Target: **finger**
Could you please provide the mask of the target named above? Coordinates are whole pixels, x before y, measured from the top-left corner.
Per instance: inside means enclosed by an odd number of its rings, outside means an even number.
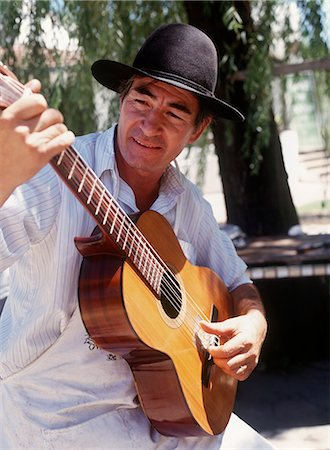
[[[3,116],[9,119],[22,120],[28,120],[40,114],[47,109],[47,103],[44,97],[40,94],[32,94],[23,97],[18,100],[11,105],[4,111]]]
[[[224,359],[214,359],[214,363],[219,367],[227,374],[236,379],[240,381],[243,381],[249,377],[255,366],[251,365],[248,363],[244,363],[244,359],[240,365],[236,365],[236,363],[233,367],[228,360]]]
[[[45,151],[50,155],[54,156],[69,147],[73,142],[75,138],[75,136],[72,131],[68,131],[52,139],[47,143],[45,147]]]
[[[240,368],[233,370],[234,374],[233,376],[240,381],[243,381],[247,379],[251,373],[253,369],[249,369],[249,366],[245,364],[238,367]]]
[[[236,332],[236,327],[235,323],[232,319],[228,319],[222,322],[212,322],[202,321],[201,320],[200,325],[204,331],[208,333],[215,334],[219,336],[225,335],[226,336],[230,336],[234,333]]]
[[[50,108],[45,110],[42,114],[30,122],[30,130],[33,131],[38,132],[43,130],[53,125],[63,123],[64,119],[62,114],[57,110],[55,109]]]
[[[250,364],[250,360],[247,354],[238,354],[228,360],[227,359],[227,364],[230,369],[234,371],[236,371],[245,366],[249,366]]]
[[[255,358],[253,354],[246,353],[242,353],[237,355],[232,358],[228,359],[221,359],[221,361],[215,361],[216,363],[220,363],[222,367],[226,365],[233,374],[242,375],[246,377],[250,375],[253,370],[254,370],[258,363],[258,359]]]
[[[200,320],[200,325],[203,330],[208,333],[214,334],[218,334],[219,323],[217,322],[208,322],[204,320],[202,320],[201,322]]]
[[[64,124],[55,124],[39,132],[33,133],[27,138],[27,143],[31,149],[36,149],[40,153],[56,152],[55,148],[59,147],[62,150],[72,144],[74,139],[74,135],[70,130],[69,132]]]
[[[238,375],[246,373],[248,369],[248,365],[246,364],[242,364],[244,365],[241,365],[237,368],[232,368],[232,370],[236,371],[236,375],[237,373]]]
[[[41,85],[40,81],[36,79],[33,79],[31,80],[25,84],[25,87],[30,88],[32,92],[37,93],[39,93],[41,90]]]
[[[220,368],[221,368],[223,372],[232,377],[240,381],[244,380],[249,376],[250,372],[248,369],[248,365],[243,365],[233,368],[229,367],[228,365],[228,361],[225,359],[214,359],[214,363]]]
[[[231,358],[238,354],[247,353],[251,347],[251,344],[243,339],[242,334],[235,336],[225,342],[220,339],[220,346],[211,346],[207,349],[212,356],[218,358]]]

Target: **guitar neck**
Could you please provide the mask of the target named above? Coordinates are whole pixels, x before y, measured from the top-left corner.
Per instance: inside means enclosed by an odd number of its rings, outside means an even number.
[[[105,235],[110,237],[131,262],[141,276],[156,294],[160,294],[160,285],[162,277],[166,269],[166,265],[129,217],[119,205],[100,180],[73,147],[69,147],[50,161],[53,168],[85,208],[92,216]],[[0,110],[7,107],[24,95],[28,95],[32,92],[23,86],[14,76],[5,65],[0,62]]]
[[[72,146],[71,146],[60,154],[53,157],[50,163],[52,167],[88,212],[89,212],[105,235],[109,237],[115,243],[131,262],[142,277],[153,290],[156,294],[160,294],[161,279],[166,269],[165,265],[161,260],[158,255],[131,219],[124,211],[102,182]]]

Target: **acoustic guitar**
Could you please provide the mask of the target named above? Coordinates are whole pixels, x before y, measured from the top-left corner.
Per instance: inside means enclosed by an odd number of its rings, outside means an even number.
[[[213,361],[207,350],[210,344],[221,345],[219,339],[202,331],[199,323],[202,319],[209,321],[223,321],[231,316],[231,298],[222,280],[211,269],[191,265],[185,257],[174,232],[164,217],[153,211],[147,211],[134,220],[126,214],[100,180],[72,146],[50,160],[51,166],[94,219],[97,225],[91,237],[75,238],[76,246],[84,257],[79,280],[79,301],[82,318],[87,331],[100,348],[119,354],[128,362],[133,374],[141,405],[152,424],[160,433],[173,436],[215,435],[223,431],[227,424],[234,405],[237,384],[236,380],[223,372]],[[0,107],[5,108],[26,93],[26,89],[3,64],[0,68]]]

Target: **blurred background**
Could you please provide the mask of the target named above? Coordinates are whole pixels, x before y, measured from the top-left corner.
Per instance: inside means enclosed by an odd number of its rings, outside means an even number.
[[[181,170],[200,187],[213,209],[220,226],[232,239],[241,257],[247,262],[251,276],[263,296],[269,323],[269,330],[259,367],[249,380],[240,384],[235,412],[282,449],[330,449],[329,410],[329,331],[330,227],[330,105],[330,0],[224,1],[115,1],[13,0],[0,2],[0,58],[25,82],[32,78],[39,78],[49,103],[63,112],[67,124],[77,135],[104,129],[117,120],[119,99],[109,91],[100,87],[91,77],[90,66],[97,59],[111,59],[131,64],[137,49],[154,28],[164,23],[185,22],[201,28],[215,41],[220,58],[217,94],[245,113],[246,121],[242,124],[220,121],[213,123],[197,144],[183,152],[178,161]],[[0,299],[6,295],[6,273],[0,275]]]

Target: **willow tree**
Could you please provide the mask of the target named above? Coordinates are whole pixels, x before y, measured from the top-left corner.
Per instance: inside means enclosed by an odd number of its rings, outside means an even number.
[[[174,21],[188,22],[204,30],[215,42],[221,56],[217,94],[239,108],[247,117],[245,124],[234,124],[218,121],[212,127],[226,202],[228,221],[239,225],[248,235],[262,235],[286,233],[290,227],[298,223],[298,218],[292,201],[285,171],[277,128],[272,112],[271,101],[272,61],[270,57],[270,49],[274,37],[272,25],[276,20],[275,8],[279,6],[286,8],[294,0],[270,1],[149,1],[102,1],[24,0],[0,1],[0,56],[25,80],[34,76],[41,79],[45,93],[51,104],[61,109],[70,128],[77,134],[86,133],[95,130],[99,123],[99,100],[101,95],[103,113],[106,117],[105,126],[115,120],[118,109],[118,101],[112,98],[109,91],[101,89],[91,78],[90,64],[97,59],[108,58],[130,64],[144,39],[158,25]],[[324,42],[320,11],[322,0],[296,0],[304,14],[301,54],[319,56],[328,49]],[[64,32],[70,42],[64,52],[56,42]],[[286,26],[281,33],[289,49],[291,41],[290,32]],[[14,52],[19,40],[24,51]]]
[[[216,152],[218,157],[224,192],[228,221],[240,225],[245,232],[256,235],[285,232],[299,221],[291,197],[284,166],[279,139],[272,115],[270,102],[271,94],[271,85],[269,59],[270,27],[269,20],[261,20],[258,32],[259,41],[253,36],[256,32],[252,18],[250,2],[196,2],[186,1],[185,5],[190,23],[205,31],[215,42],[221,59],[217,95],[238,107],[246,115],[246,122],[242,124],[228,123],[224,121],[216,121],[212,126]],[[235,80],[235,75],[239,71],[247,74],[244,80]],[[271,2],[265,2],[265,10],[269,10]]]
[[[90,68],[93,62],[98,59],[111,59],[130,64],[137,50],[141,45],[144,39],[154,28],[166,21],[178,21],[180,16],[179,12],[182,7],[180,3],[174,5],[171,1],[147,2],[139,1],[65,1],[59,12],[60,22],[68,33],[71,40],[75,42],[76,50],[69,60],[64,72],[66,80],[61,86],[61,101],[58,106],[66,118],[69,126],[76,134],[88,133],[100,127],[101,122],[103,127],[111,125],[118,118],[119,101],[107,89],[103,88],[92,79]]]
[[[105,58],[113,59],[130,64],[146,36],[156,27],[165,22],[181,21],[184,14],[183,3],[169,0],[154,2],[140,0],[132,1],[87,1],[55,0],[0,0],[0,58],[10,66],[23,81],[37,76],[42,82],[44,93],[51,104],[63,112],[68,125],[76,134],[87,133],[95,130],[99,123],[99,113],[96,101],[99,97],[100,86],[92,81],[90,66],[95,60]],[[108,107],[108,117],[107,124],[116,119],[118,112],[118,101],[112,98],[108,91],[101,89],[102,107]],[[64,36],[68,47],[63,49],[59,40]]]

